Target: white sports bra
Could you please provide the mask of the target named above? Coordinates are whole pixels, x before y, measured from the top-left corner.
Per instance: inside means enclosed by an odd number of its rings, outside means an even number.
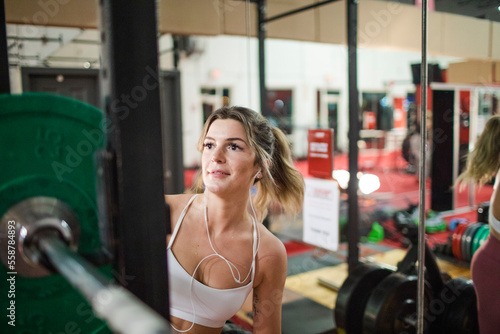
[[[217,256],[229,263],[225,258],[214,251],[215,253],[209,255],[199,262],[192,276],[187,272],[177,260],[171,249],[184,217],[191,204],[197,195],[193,195],[180,215],[167,248],[168,265],[170,292],[170,314],[178,318],[208,327],[218,328],[223,327],[225,322],[233,316],[242,306],[253,287],[253,283],[255,270],[255,260],[257,249],[257,229],[255,221],[252,216],[253,228],[253,258],[251,268],[251,279],[249,283],[240,287],[229,289],[216,289],[206,285],[193,278],[201,262],[209,257]]]
[[[500,221],[495,217],[494,217],[492,208],[490,206],[489,213],[489,222],[490,228],[494,229],[496,232],[500,233]],[[497,189],[497,191],[498,192],[498,186],[500,182],[500,169],[497,173],[496,178],[494,185],[494,189]],[[494,202],[493,194],[490,201],[491,204],[495,203]],[[500,192],[499,193],[495,195],[500,196]]]

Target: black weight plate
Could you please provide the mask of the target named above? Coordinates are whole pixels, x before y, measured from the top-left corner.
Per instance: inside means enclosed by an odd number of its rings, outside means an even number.
[[[477,310],[477,301],[475,291],[471,281],[469,281],[463,285],[462,293],[457,297],[456,301],[451,304],[446,319],[446,327],[451,333],[462,334],[472,334],[479,333],[479,328]]]
[[[371,264],[359,264],[344,281],[338,292],[337,298],[334,311],[336,326],[338,330],[344,330],[350,334],[362,333],[362,321],[366,303],[373,289],[385,278],[390,275],[394,271]]]
[[[479,229],[483,224],[481,223],[475,223],[471,229],[469,234],[467,237],[467,243],[468,261],[470,262],[472,258],[472,247],[473,239],[475,235]]]
[[[395,272],[384,279],[380,283],[373,291],[366,304],[363,320],[363,334],[387,334],[416,333],[415,323],[416,319],[417,289],[417,276],[408,276]],[[430,286],[426,283],[424,295],[424,308],[426,310],[432,298],[432,294]],[[407,319],[413,319],[414,323],[409,323]]]
[[[460,244],[462,255],[463,260],[465,261],[469,261],[469,255],[468,248],[469,250],[467,239],[470,234],[471,230],[471,228],[476,224],[469,224],[465,229],[463,234],[462,235]]]
[[[474,334],[479,333],[476,296],[472,281],[460,278],[455,278],[447,283],[440,294],[439,298],[432,302],[427,318],[431,319],[435,318],[435,322],[432,327],[432,333]]]
[[[462,259],[463,261],[467,261],[467,257],[466,259],[467,254],[465,253],[466,249],[465,243],[466,237],[466,236],[472,224],[469,224],[464,230],[461,236],[460,241],[460,251],[462,255]]]

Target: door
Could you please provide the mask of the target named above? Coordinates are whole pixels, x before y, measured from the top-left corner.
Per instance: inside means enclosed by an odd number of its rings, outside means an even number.
[[[61,95],[73,98],[92,105],[99,108],[99,85],[98,70],[85,69],[87,70],[71,69],[43,68],[22,68],[22,80],[23,92],[43,92]]]

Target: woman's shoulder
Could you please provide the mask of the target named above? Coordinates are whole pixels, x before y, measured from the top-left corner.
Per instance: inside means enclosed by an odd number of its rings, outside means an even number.
[[[286,250],[284,245],[282,241],[271,232],[263,225],[259,225],[260,239],[261,237],[258,254],[258,258],[268,265],[272,266],[277,265],[283,262],[286,264],[287,259],[286,254]]]
[[[184,194],[164,195],[166,203],[172,206],[186,205],[187,203],[195,194],[189,194]]]
[[[175,195],[165,195],[165,202],[169,205],[171,213],[174,214],[178,212],[182,211],[192,197],[196,195],[192,194],[177,194]]]

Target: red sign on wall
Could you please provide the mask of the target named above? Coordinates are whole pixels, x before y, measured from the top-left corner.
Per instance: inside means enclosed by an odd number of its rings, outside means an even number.
[[[333,163],[333,129],[310,129],[308,132],[308,162],[309,174],[316,177],[332,179]]]

